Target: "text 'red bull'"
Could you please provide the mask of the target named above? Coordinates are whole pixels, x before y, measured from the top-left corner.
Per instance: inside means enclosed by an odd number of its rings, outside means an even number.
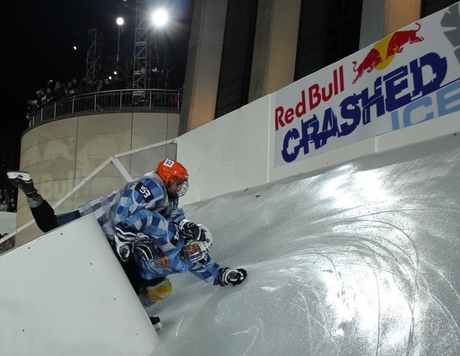
[[[327,85],[321,88],[319,84],[316,83],[312,85],[307,89],[308,93],[308,110],[312,110],[318,106],[322,102],[327,102],[334,96],[344,91],[344,81],[343,66],[338,67],[340,68],[334,70],[332,81]],[[301,98],[295,107],[285,109],[282,105],[275,109],[275,129],[276,131],[287,124],[288,125],[293,122],[296,117],[299,118],[307,113],[306,93],[303,89],[300,94]]]

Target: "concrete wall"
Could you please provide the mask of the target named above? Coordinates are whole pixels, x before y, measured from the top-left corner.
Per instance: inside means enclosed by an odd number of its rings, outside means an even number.
[[[215,116],[215,110],[222,52],[224,37],[225,23],[227,8],[227,0],[195,0],[193,13],[194,13],[189,44],[184,91],[181,113],[180,134],[184,133],[195,128],[212,121]]]
[[[249,97],[250,102],[273,92],[293,82],[295,68],[297,45],[297,39],[299,28],[299,19],[301,0],[259,0],[251,75]]]
[[[403,1],[397,0],[385,0],[385,6],[384,35],[387,35],[419,19],[420,18],[421,0],[407,0]]]
[[[45,123],[31,129],[24,134],[21,145],[21,160],[20,169],[30,172],[38,190],[52,205],[83,180],[111,155],[127,151],[177,137],[179,121],[179,113],[100,113],[100,114],[63,119]],[[125,182],[114,167],[109,166],[100,172],[73,196],[68,199],[57,209],[58,213],[75,209],[87,201],[120,188]],[[132,177],[138,177],[147,171],[154,170],[158,162],[167,156],[175,157],[175,145],[170,145],[119,159]],[[33,219],[23,194],[18,194],[17,227]],[[16,235],[16,244],[19,245],[42,234],[35,225]]]
[[[397,0],[363,0],[362,12],[360,42],[359,48],[363,48],[377,41],[395,31],[419,19],[420,18],[421,0],[407,0],[403,1]]]

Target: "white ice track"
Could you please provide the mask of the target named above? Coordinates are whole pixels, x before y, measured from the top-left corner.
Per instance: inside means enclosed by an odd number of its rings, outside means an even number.
[[[207,225],[214,234],[215,243],[212,252],[214,259],[222,265],[247,268],[249,276],[245,284],[234,288],[212,287],[190,274],[173,276],[173,293],[168,299],[151,307],[148,313],[161,316],[164,327],[158,333],[161,340],[153,355],[351,355],[460,355],[460,134],[447,137],[347,163],[322,173],[224,196],[184,207],[189,218]]]

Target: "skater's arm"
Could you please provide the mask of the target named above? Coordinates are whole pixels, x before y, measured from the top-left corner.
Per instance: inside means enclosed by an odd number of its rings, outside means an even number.
[[[199,278],[208,283],[214,285],[220,286],[221,284],[218,277],[219,273],[220,265],[213,261],[212,257],[210,255],[206,255],[204,259],[193,264],[193,268],[189,271]]]
[[[214,262],[212,258],[208,254],[204,259],[194,264],[191,270],[191,272],[201,279],[208,283],[215,285],[224,287],[229,286],[235,286],[240,284],[247,278],[247,273],[245,269],[240,268],[236,269],[232,269],[228,267],[222,267],[218,264]]]

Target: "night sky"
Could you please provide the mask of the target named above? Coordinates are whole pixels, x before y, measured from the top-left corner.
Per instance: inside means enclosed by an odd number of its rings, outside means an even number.
[[[38,1],[26,0],[7,1],[3,6],[2,43],[2,67],[3,71],[2,92],[2,106],[4,113],[1,117],[1,154],[2,176],[10,163],[5,163],[5,151],[19,152],[20,136],[28,126],[28,121],[25,116],[27,99],[35,96],[35,92],[45,85],[51,79],[66,82],[74,76],[81,78],[85,77],[88,45],[88,31],[95,28],[103,33],[102,57],[116,57],[118,32],[118,28],[115,21],[118,16],[124,16],[125,22],[121,35],[120,56],[131,57],[134,50],[135,6],[137,0],[42,0]],[[180,87],[185,68],[193,0],[162,1],[172,7],[171,19],[173,23],[164,35],[163,40],[168,49],[168,65],[174,68],[171,72],[171,90],[175,86]],[[152,0],[151,4],[160,3],[160,0]]]

